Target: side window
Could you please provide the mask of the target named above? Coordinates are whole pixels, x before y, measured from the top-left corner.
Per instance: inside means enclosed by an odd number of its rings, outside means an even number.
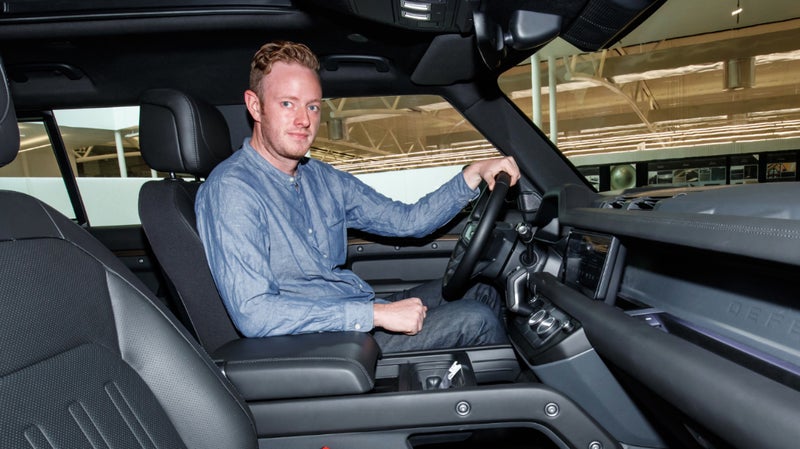
[[[310,155],[352,173],[377,190],[395,200],[411,203],[443,184],[472,161],[498,156],[497,150],[441,96],[408,96],[331,98],[324,100],[320,130]],[[53,111],[71,172],[74,174],[80,196],[76,207],[84,209],[88,222],[93,226],[138,225],[138,193],[143,183],[163,175],[152,171],[141,158],[138,137],[139,107],[117,107]],[[53,143],[44,122],[20,122],[21,152],[14,162],[0,170],[0,189],[18,190],[41,199],[69,217],[76,219],[76,209],[71,201],[55,155],[61,146]]]
[[[55,110],[56,120],[74,172],[89,222],[93,226],[105,226],[139,224],[138,207],[138,193],[142,184],[157,176],[145,163],[140,154],[138,136],[139,106],[107,108],[67,110]]]
[[[28,194],[40,199],[68,217],[74,219],[77,217],[73,208],[52,147],[45,125],[42,121],[21,121],[19,125],[20,139],[20,150],[13,162],[0,169],[0,189],[17,191]]]
[[[427,95],[408,95],[404,96],[331,98],[324,101],[321,124],[317,139],[311,149],[311,156],[329,163],[341,170],[352,173],[380,192],[395,200],[411,203],[443,184],[471,162],[500,155],[497,150],[442,97]]]
[[[138,134],[139,107],[118,107],[114,108],[67,110],[54,111],[55,120],[66,153],[64,157],[75,177],[87,220],[93,226],[108,226],[138,224],[138,193],[142,184],[158,175],[149,169],[139,153]],[[0,188],[24,192],[40,199],[72,219],[77,219],[76,206],[80,208],[80,202],[72,203],[55,154],[62,149],[52,138],[44,122],[24,121],[20,123],[20,153],[12,164],[0,169]]]

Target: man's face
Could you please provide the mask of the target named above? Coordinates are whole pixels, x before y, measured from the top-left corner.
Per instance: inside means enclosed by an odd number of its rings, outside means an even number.
[[[256,98],[254,93],[246,98],[250,112],[257,124],[252,143],[253,147],[280,169],[289,168],[293,170],[298,160],[305,156],[316,136],[320,125],[321,103],[321,87],[316,73],[302,65],[279,62],[274,64],[270,73],[261,80],[262,98]]]

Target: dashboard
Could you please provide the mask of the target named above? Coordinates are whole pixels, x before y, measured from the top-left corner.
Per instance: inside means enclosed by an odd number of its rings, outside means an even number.
[[[796,404],[800,397],[800,310],[795,279],[800,260],[800,185],[785,183],[698,189],[680,189],[611,196],[595,195],[571,185],[545,195],[532,224],[535,228],[533,241],[538,259],[510,274],[507,303],[517,313],[510,331],[512,342],[536,375],[543,381],[567,392],[623,443],[645,447],[670,447],[690,441],[697,445],[734,434],[743,447],[790,447],[799,430],[786,419],[800,419]],[[660,422],[641,408],[642,396],[659,398],[661,408],[669,407],[678,422]],[[676,426],[686,430],[685,441],[664,441],[661,427]],[[736,417],[730,410],[748,411]]]

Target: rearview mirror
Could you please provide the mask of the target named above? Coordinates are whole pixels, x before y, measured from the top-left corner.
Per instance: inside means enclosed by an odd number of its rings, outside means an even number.
[[[509,22],[509,31],[504,35],[505,44],[518,51],[522,51],[540,47],[557,37],[561,29],[561,24],[562,20],[561,16],[530,11],[518,10],[513,13]]]
[[[508,32],[504,32],[502,27],[484,13],[477,11],[473,13],[473,19],[477,48],[484,63],[491,69],[497,68],[506,56],[508,48],[518,51],[526,51],[541,47],[560,34],[562,20],[561,16],[523,10],[517,10],[509,17]]]

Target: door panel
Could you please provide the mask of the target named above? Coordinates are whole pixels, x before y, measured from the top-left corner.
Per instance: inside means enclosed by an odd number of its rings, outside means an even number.
[[[431,237],[422,239],[387,238],[356,233],[351,234],[348,244],[348,267],[373,287],[379,297],[413,287],[427,281],[441,279],[451,254],[454,249],[467,218],[466,214],[461,214]]]

